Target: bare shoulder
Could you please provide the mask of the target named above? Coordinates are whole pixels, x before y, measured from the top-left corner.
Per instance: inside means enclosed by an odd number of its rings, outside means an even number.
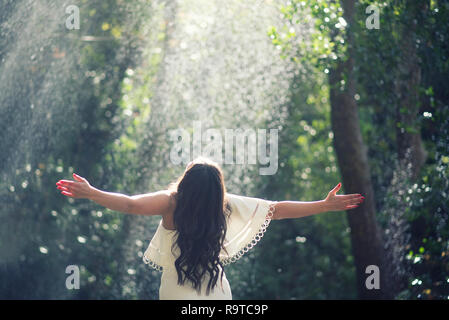
[[[170,190],[164,190],[168,198],[168,212],[172,214],[173,214],[174,210],[175,210],[177,201],[176,200],[176,191]]]
[[[169,190],[160,190],[162,191],[155,192],[154,195],[154,200],[158,202],[157,204],[162,210],[163,215],[167,215],[172,214],[176,206],[176,192]]]
[[[167,194],[169,198],[168,201],[168,207],[165,214],[162,217],[162,221],[164,228],[168,229],[169,230],[175,230],[174,222],[173,215],[174,217],[174,212],[176,208],[176,191],[173,191],[167,190]]]
[[[146,215],[159,215],[163,216],[171,214],[173,212],[175,205],[175,198],[172,191],[166,190],[159,191],[145,194],[136,195],[131,197],[131,207],[132,213]]]

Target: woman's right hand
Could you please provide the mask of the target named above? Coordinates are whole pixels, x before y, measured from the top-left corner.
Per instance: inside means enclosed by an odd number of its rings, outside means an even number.
[[[89,183],[86,179],[74,173],[73,172],[73,176],[76,181],[66,180],[61,180],[56,183],[57,187],[63,195],[75,198],[89,198],[92,194],[94,189]]]
[[[330,191],[324,201],[325,205],[329,211],[340,211],[357,208],[359,204],[363,202],[365,197],[360,194],[337,195],[336,193],[341,189],[341,183],[340,183]]]

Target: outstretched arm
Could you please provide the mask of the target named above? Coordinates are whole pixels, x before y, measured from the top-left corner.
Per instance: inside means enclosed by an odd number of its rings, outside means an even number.
[[[337,195],[335,194],[341,189],[341,182],[336,187],[332,189],[324,200],[306,202],[296,201],[283,201],[276,203],[273,219],[277,219],[300,218],[324,212],[347,210],[355,208],[363,201],[364,197],[359,194]]]
[[[86,179],[73,173],[75,181],[67,180],[61,180],[56,183],[57,187],[63,195],[75,198],[83,198],[91,200],[100,205],[115,211],[126,213],[141,215],[163,215],[170,210],[172,204],[170,200],[170,195],[168,191],[162,191],[146,194],[131,196],[119,193],[108,192],[100,190],[90,185]]]

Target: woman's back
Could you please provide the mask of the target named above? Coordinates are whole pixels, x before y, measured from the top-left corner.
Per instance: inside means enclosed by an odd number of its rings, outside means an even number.
[[[200,292],[196,291],[190,284],[178,285],[178,274],[174,263],[179,255],[179,248],[173,252],[171,249],[175,240],[176,234],[176,230],[174,222],[174,212],[176,208],[176,197],[174,192],[171,196],[172,204],[169,209],[164,215],[162,220],[161,220],[157,231],[163,245],[158,248],[160,253],[162,251],[173,257],[166,259],[171,261],[170,265],[167,264],[162,270],[161,283],[159,291],[159,299],[164,300],[193,300],[197,299],[222,300],[232,300],[232,294],[230,286],[223,269],[220,265],[219,267],[220,272],[223,272],[223,278],[218,281],[215,287],[207,294],[206,290],[207,284],[211,277],[206,273],[202,280],[202,283]],[[169,254],[169,248],[171,252]]]
[[[176,232],[173,227],[168,230],[163,224],[162,219],[158,229],[159,235],[164,243],[163,247],[165,250],[161,254],[165,254],[173,256],[166,259],[172,261],[171,265],[166,264],[162,269],[161,283],[159,291],[159,300],[194,300],[198,299],[225,300],[231,300],[232,298],[231,288],[224,272],[220,266],[220,269],[223,273],[223,278],[217,282],[217,283],[207,296],[206,290],[207,284],[211,277],[206,273],[202,280],[201,291],[199,292],[186,282],[183,286],[178,284],[178,274],[174,262],[178,258],[179,253],[176,249],[174,253],[168,251],[172,246]],[[169,218],[164,220],[169,221]]]
[[[143,257],[144,262],[162,273],[159,299],[179,299],[232,299],[231,288],[221,265],[218,272],[223,273],[223,278],[219,277],[215,287],[211,291],[209,295],[206,294],[206,286],[210,278],[207,272],[203,277],[200,294],[199,294],[187,280],[183,285],[178,285],[178,274],[174,263],[180,254],[179,247],[173,247],[177,233],[172,216],[168,213],[161,221]],[[272,217],[274,208],[274,202],[256,198],[245,197],[227,193],[226,200],[230,210],[230,214],[226,220],[227,229],[225,240],[219,256],[222,266],[236,261],[253,247],[262,237]]]

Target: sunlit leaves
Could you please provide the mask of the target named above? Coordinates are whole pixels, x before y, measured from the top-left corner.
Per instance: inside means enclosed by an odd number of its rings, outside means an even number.
[[[344,55],[346,49],[344,40],[347,23],[342,16],[342,11],[338,1],[334,3],[330,4],[326,1],[309,0],[305,1],[294,0],[281,8],[286,24],[278,30],[272,26],[268,32],[272,40],[274,45],[279,46],[283,52],[297,51],[296,58],[301,57],[299,61],[311,61],[317,67],[323,70],[332,66],[336,59]],[[313,22],[315,26],[314,31],[311,32],[310,39],[303,41],[295,39],[295,33],[290,31],[292,25],[305,26],[309,21]]]

